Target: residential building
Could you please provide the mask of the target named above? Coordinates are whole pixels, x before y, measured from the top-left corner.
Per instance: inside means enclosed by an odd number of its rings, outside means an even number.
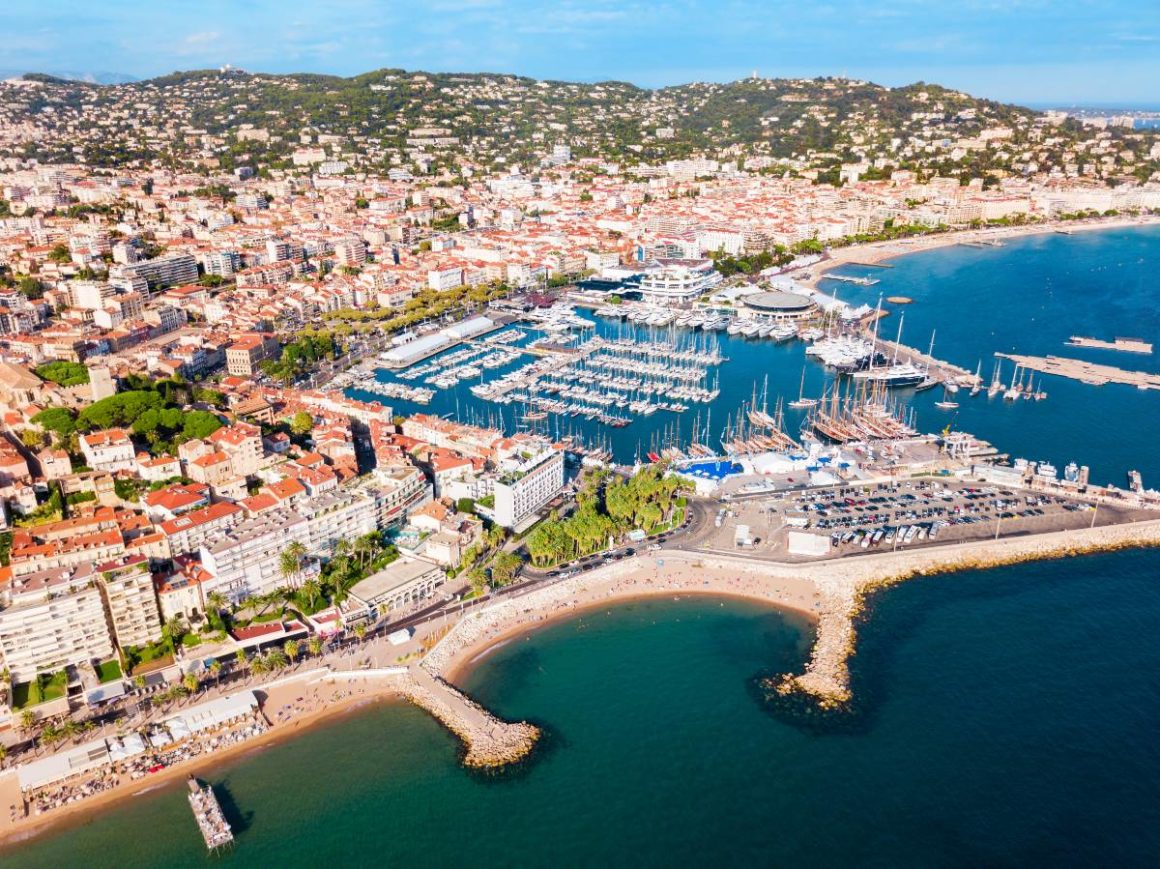
[[[81,451],[85,458],[87,466],[95,470],[110,472],[135,469],[136,461],[136,452],[128,432],[119,428],[99,431],[79,436]]]
[[[101,564],[96,569],[114,639],[118,647],[123,649],[129,646],[142,646],[161,637],[161,620],[152,578],[149,569],[149,559],[142,555],[134,555],[113,562]]]
[[[56,672],[68,666],[111,657],[114,651],[101,592],[95,583],[91,565],[85,570],[54,569],[13,579],[7,596],[8,602],[0,611],[0,654],[13,682],[29,682],[42,673]]]
[[[279,587],[300,582],[306,577],[286,577],[281,570],[281,554],[291,542],[297,541],[308,547],[310,543],[308,522],[298,513],[284,509],[276,509],[244,521],[206,541],[199,547],[202,566],[215,578],[206,585],[206,593],[217,591],[236,601],[269,592]]]
[[[257,372],[259,363],[264,360],[276,356],[280,349],[278,341],[272,335],[256,334],[248,334],[240,337],[226,347],[226,365],[229,373],[240,377],[252,377]]]

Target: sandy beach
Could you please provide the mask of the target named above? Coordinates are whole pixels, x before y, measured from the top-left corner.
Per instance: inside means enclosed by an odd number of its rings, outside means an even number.
[[[143,779],[134,780],[124,779],[106,791],[46,813],[13,820],[8,812],[0,812],[0,849],[63,827],[83,823],[92,816],[114,805],[182,783],[188,776],[211,770],[263,750],[370,703],[388,701],[405,702],[396,689],[381,681],[367,680],[360,684],[334,684],[318,681],[326,671],[315,668],[300,671],[280,683],[269,686],[255,685],[254,690],[264,697],[263,710],[270,722],[269,730],[260,736],[168,767]],[[22,800],[15,770],[11,768],[0,775],[0,806],[19,806]]]
[[[692,595],[736,598],[768,604],[773,608],[796,613],[816,622],[821,605],[820,593],[814,583],[806,577],[770,577],[761,572],[748,572],[740,567],[707,567],[701,557],[686,553],[664,553],[665,564],[663,569],[640,558],[587,573],[576,585],[562,584],[515,601],[506,601],[478,615],[486,618],[487,626],[473,632],[469,641],[442,649],[437,647],[424,663],[426,668],[438,667],[443,679],[459,685],[471,669],[497,648],[510,642],[530,637],[533,633],[558,622],[611,606],[660,597],[687,597]]]
[[[1007,239],[1035,235],[1051,234],[1060,231],[1078,233],[1128,227],[1152,226],[1160,224],[1160,217],[1114,217],[1079,221],[1071,221],[1019,226],[1005,226],[975,229],[955,230],[917,237],[864,244],[832,249],[829,258],[810,267],[799,273],[791,273],[801,284],[816,289],[819,281],[831,270],[850,264],[877,264],[889,259],[951,246],[975,242],[1001,241]]]

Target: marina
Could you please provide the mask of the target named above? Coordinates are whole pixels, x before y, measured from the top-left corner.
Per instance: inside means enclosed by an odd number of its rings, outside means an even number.
[[[979,375],[933,357],[933,346],[924,354],[901,343],[902,320],[894,342],[877,335],[882,309],[839,307],[836,316],[820,314],[798,322],[744,318],[710,309],[595,304],[590,320],[566,305],[533,310],[486,336],[468,338],[399,370],[383,367],[383,359],[365,361],[333,382],[355,395],[386,399],[401,412],[422,407],[459,420],[515,432],[530,431],[553,437],[580,455],[624,463],[664,459],[677,461],[800,450],[804,442],[880,441],[913,437],[921,430],[912,398],[942,383],[945,399],[932,412],[952,409],[945,395],[967,387],[972,397],[982,392]]]

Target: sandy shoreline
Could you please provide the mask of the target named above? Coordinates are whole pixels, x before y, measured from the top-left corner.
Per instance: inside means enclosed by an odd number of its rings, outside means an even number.
[[[376,685],[366,693],[348,693],[344,698],[332,696],[343,692],[343,685],[329,685],[333,695],[322,699],[318,705],[282,723],[274,724],[261,736],[170,766],[143,779],[122,781],[110,789],[42,815],[19,819],[13,824],[6,815],[0,819],[0,852],[45,834],[81,825],[100,812],[143,795],[176,786],[189,776],[220,768],[289,740],[343,715],[376,703],[406,701],[395,689]],[[306,680],[311,673],[323,674],[323,670],[307,670],[294,676],[295,681],[268,689],[260,685],[253,689],[267,694],[264,707],[273,708],[276,703],[289,701],[306,688]],[[0,779],[0,796],[20,795],[14,770],[7,770]]]
[[[773,610],[803,617],[815,625],[819,619],[816,611],[773,601],[764,596],[714,589],[674,589],[658,587],[609,598],[589,600],[565,611],[556,612],[542,620],[531,620],[514,625],[494,638],[481,639],[461,651],[442,673],[444,679],[462,688],[462,683],[476,667],[501,648],[521,639],[528,640],[542,631],[560,623],[614,606],[618,607],[668,598],[676,600],[694,598],[728,599],[762,604]]]
[[[1073,221],[1027,225],[955,230],[902,240],[884,241],[833,249],[828,259],[809,267],[799,276],[794,276],[799,283],[815,289],[828,272],[845,265],[876,264],[890,259],[976,241],[1002,240],[1035,235],[1051,234],[1061,230],[1076,233],[1134,227],[1160,226],[1160,218],[1154,217],[1125,218],[1125,216],[1087,221]]]

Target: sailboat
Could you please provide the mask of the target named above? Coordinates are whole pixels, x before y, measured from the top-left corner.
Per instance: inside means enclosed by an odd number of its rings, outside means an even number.
[[[805,398],[804,393],[805,365],[803,365],[801,381],[799,392],[799,399],[788,402],[788,407],[796,409],[807,409],[815,407],[818,403],[818,399],[812,398]]]
[[[957,409],[959,406],[958,402],[949,399],[949,384],[944,384],[944,395],[943,399],[935,403],[935,407],[942,410],[946,410]]]
[[[969,395],[973,397],[979,394],[982,390],[981,367],[981,360],[980,360],[977,367],[974,378],[974,381],[971,387]]]
[[[1020,394],[1019,382],[1020,366],[1016,365],[1012,378],[1011,385],[1004,393],[1004,399],[1012,401],[1017,400]]]
[[[987,389],[988,397],[992,398],[1004,390],[1001,378],[1001,360],[996,360],[992,380]]]

